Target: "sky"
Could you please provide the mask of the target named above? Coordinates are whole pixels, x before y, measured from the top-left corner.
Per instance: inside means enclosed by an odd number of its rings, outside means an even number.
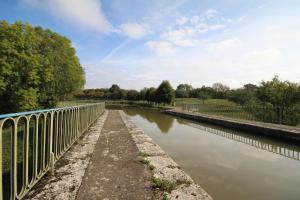
[[[258,84],[263,80],[269,80],[277,74],[283,80],[300,82],[300,0],[161,0],[18,0],[0,0],[0,20],[5,20],[13,23],[18,20],[52,30],[67,37],[71,40],[86,74],[86,83],[85,88],[96,88],[109,87],[114,83],[126,89],[140,89],[144,87],[157,87],[162,80],[169,80],[174,87],[181,83],[188,83],[195,87],[208,86],[216,82],[220,82],[234,88],[241,87],[245,84],[250,83]]]

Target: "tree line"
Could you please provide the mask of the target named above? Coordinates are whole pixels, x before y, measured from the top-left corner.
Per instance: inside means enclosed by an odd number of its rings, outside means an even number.
[[[122,89],[117,85],[113,85],[109,88],[93,89],[87,89],[75,95],[78,99],[103,99],[141,101],[145,101],[151,104],[171,104],[175,101],[174,98],[198,98],[204,106],[207,99],[226,99],[237,104],[234,106],[225,106],[217,105],[216,109],[237,110],[236,106],[240,106],[239,110],[250,114],[258,120],[261,121],[282,123],[294,125],[300,123],[300,84],[287,81],[281,81],[277,75],[272,80],[266,81],[261,81],[258,85],[252,84],[246,84],[242,87],[237,89],[231,89],[227,86],[221,83],[216,83],[211,86],[203,86],[199,88],[194,88],[189,84],[184,83],[177,86],[176,90],[174,90],[168,81],[164,81],[156,88],[152,87],[148,88],[144,88],[139,91],[135,90],[126,90]]]
[[[66,99],[84,88],[85,81],[84,71],[74,50],[69,39],[50,30],[37,27],[19,22],[12,24],[4,21],[0,21],[0,109],[0,113],[16,112],[42,108],[54,107],[58,101]]]
[[[168,81],[164,81],[156,88],[152,87],[148,88],[144,88],[139,91],[135,90],[129,90],[121,89],[118,85],[114,84],[110,88],[90,89],[83,90],[82,92],[75,95],[78,99],[92,99],[131,100],[137,101],[141,100],[156,103],[162,103],[169,104],[173,102],[175,98],[196,98],[201,99],[204,104],[206,99],[227,99],[240,105],[271,105],[275,107],[289,107],[300,104],[300,86],[298,83],[294,83],[287,81],[281,81],[277,75],[271,81],[262,81],[257,85],[249,83],[238,89],[233,89],[221,83],[216,83],[211,86],[203,86],[199,88],[195,88],[189,84],[179,84],[175,91]]]
[[[175,91],[169,82],[169,81],[165,80],[156,88],[152,87],[148,88],[143,88],[143,89],[139,91],[135,90],[129,90],[121,89],[117,84],[113,84],[110,88],[88,89],[86,89],[79,93],[75,94],[76,99],[83,99],[106,100],[119,100],[142,101],[146,101],[150,103],[161,104],[170,104],[174,101],[175,95]]]

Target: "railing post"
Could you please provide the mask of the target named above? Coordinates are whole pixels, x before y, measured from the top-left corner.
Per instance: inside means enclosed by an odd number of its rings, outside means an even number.
[[[2,183],[3,183],[2,180],[2,129],[3,125],[1,119],[0,121],[0,200],[3,200],[3,191],[2,186],[3,188]]]
[[[50,158],[50,168],[51,174],[53,177],[54,173],[54,160],[55,156],[54,158],[53,147],[53,130],[54,122],[53,124],[54,113],[56,112],[52,111],[51,113],[50,126],[50,142],[49,140],[50,144],[49,146]]]
[[[54,154],[52,151],[50,154],[50,171],[52,176],[54,176],[54,163],[55,159]]]
[[[279,123],[281,126],[283,119],[282,120],[283,117],[283,112],[282,114],[283,110],[281,105],[279,108]]]

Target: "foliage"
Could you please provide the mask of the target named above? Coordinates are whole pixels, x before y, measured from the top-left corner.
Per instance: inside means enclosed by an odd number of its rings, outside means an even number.
[[[295,115],[298,113],[291,113],[292,107],[299,103],[300,95],[299,96],[300,92],[299,93],[300,88],[299,84],[288,82],[290,81],[281,81],[278,76],[276,76],[270,81],[262,81],[259,87],[257,92],[257,96],[260,100],[266,104],[270,104],[272,105],[272,109],[275,114],[277,119],[278,119],[278,123],[281,123],[286,122],[286,118],[288,117],[292,119],[294,121]],[[288,123],[290,123],[290,120],[288,120]],[[294,117],[290,117],[291,115],[294,116]]]
[[[170,192],[175,189],[176,185],[175,183],[167,180],[157,178],[153,178],[153,181],[156,188],[160,188],[163,191]]]
[[[147,90],[145,98],[146,98],[146,101],[151,102],[156,102],[156,89],[153,87],[152,87]]]
[[[28,24],[24,24],[20,22],[10,24],[4,21],[0,21],[0,111],[4,113],[22,111],[40,108],[45,108],[54,106],[58,100],[64,100],[73,94],[73,93],[82,89],[85,83],[84,72],[75,54],[75,50],[71,45],[71,41],[66,38],[55,33],[49,30],[45,30],[40,27],[34,27]]]
[[[168,104],[172,103],[175,97],[175,93],[174,90],[168,81],[163,81],[159,86],[157,89],[156,94],[156,98],[158,103],[161,103]]]
[[[109,90],[109,98],[114,100],[123,99],[124,99],[125,95],[126,97],[126,92],[119,87],[118,85],[114,84],[109,88],[108,92]]]
[[[255,92],[247,90],[248,89],[240,88],[242,89],[238,89],[230,91],[229,96],[228,94],[228,99],[241,105],[245,105],[247,102],[252,101],[256,99]]]
[[[129,90],[128,92],[127,90],[126,98],[127,100],[131,100],[135,101],[140,100],[140,93],[138,91],[134,90]]]
[[[264,82],[266,81],[262,81],[259,88],[258,87],[257,97],[262,101],[267,102],[273,105],[274,106],[287,107],[291,106],[295,104],[299,101],[299,85],[295,83],[292,83],[288,81],[280,81],[278,77],[276,76],[270,81]]]
[[[188,98],[190,96],[190,92],[194,89],[193,88],[191,85],[187,84],[182,84],[178,85],[176,90],[175,93],[176,98]]]
[[[209,99],[210,97],[211,99],[211,96],[209,92],[205,91],[200,91],[198,94],[198,98],[201,99],[203,104],[204,104],[205,100]]]
[[[221,83],[214,83],[212,86],[212,87],[215,92],[214,98],[216,98],[225,99],[227,96],[227,92],[228,92],[230,88],[227,86]]]

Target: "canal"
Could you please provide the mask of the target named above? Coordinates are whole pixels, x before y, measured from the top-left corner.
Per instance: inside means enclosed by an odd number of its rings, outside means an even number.
[[[195,182],[199,184],[216,200],[227,200],[231,199],[256,200],[300,200],[300,147],[298,146],[272,140],[255,136],[252,134],[236,131],[225,128],[190,121],[163,114],[157,109],[125,108],[124,112],[158,144],[193,178]]]

